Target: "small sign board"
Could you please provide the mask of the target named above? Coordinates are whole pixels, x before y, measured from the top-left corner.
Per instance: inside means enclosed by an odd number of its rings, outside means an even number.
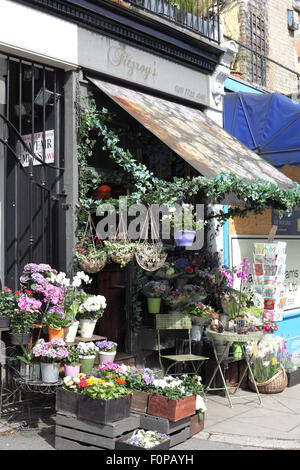
[[[35,133],[32,140],[32,134],[23,135],[22,138],[27,145],[33,152],[36,155],[42,160],[43,160],[48,164],[54,163],[55,159],[54,152],[54,130],[46,130],[45,133],[41,132]],[[31,156],[30,154],[24,146],[20,144],[19,150],[20,160],[23,167],[28,167]],[[34,166],[43,164],[38,160],[33,158],[33,164]],[[44,146],[45,150],[43,152]]]

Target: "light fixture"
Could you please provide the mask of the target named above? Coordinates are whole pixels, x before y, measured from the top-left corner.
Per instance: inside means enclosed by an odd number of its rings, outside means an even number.
[[[51,91],[45,88],[41,88],[37,94],[34,101],[36,105],[41,106],[53,105],[54,103],[54,93]],[[51,101],[52,99],[52,103]]]

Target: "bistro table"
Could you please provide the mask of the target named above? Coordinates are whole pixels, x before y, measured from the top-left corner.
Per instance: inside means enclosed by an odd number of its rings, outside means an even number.
[[[246,347],[249,342],[258,342],[263,336],[263,332],[250,332],[246,334],[238,334],[233,332],[227,331],[220,333],[211,330],[207,330],[207,337],[211,342],[216,362],[216,367],[215,367],[207,385],[207,388],[204,395],[206,400],[207,392],[219,390],[224,390],[230,407],[233,407],[232,399],[237,398],[244,398],[249,396],[230,396],[228,388],[222,369],[221,364],[225,354],[232,343],[237,343],[240,345],[242,353],[242,358],[245,359],[246,366],[237,385],[234,386],[234,394],[240,386],[248,370],[254,384],[256,394],[260,405],[262,405],[260,394],[256,384],[250,364],[252,356],[249,356]],[[218,371],[219,371],[223,385],[223,387],[215,388],[210,388],[211,385]],[[218,354],[216,345],[223,345],[223,350],[221,346],[221,353]]]

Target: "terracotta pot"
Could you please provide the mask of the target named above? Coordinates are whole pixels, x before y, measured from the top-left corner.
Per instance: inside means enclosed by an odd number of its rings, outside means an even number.
[[[64,338],[65,329],[64,328],[58,329],[60,330],[48,328],[48,331],[49,341],[52,341],[52,339],[57,338]]]

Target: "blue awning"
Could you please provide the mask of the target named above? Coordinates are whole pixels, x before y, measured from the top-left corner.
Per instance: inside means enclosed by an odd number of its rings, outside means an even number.
[[[224,129],[243,143],[250,149],[254,151],[275,166],[281,166],[288,164],[297,166],[300,165],[300,104],[296,104],[290,99],[278,93],[259,94],[239,92],[237,93],[228,93],[224,98]]]

